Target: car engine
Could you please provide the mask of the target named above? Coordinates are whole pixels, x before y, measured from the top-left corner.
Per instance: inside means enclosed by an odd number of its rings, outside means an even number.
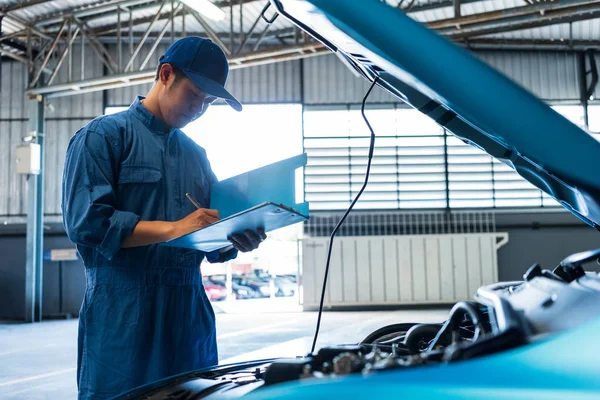
[[[408,369],[443,363],[453,363],[501,352],[548,338],[553,335],[573,328],[600,315],[600,274],[584,271],[582,264],[600,259],[600,249],[569,256],[552,271],[543,269],[537,264],[530,267],[524,275],[523,281],[500,283],[479,288],[473,301],[463,301],[455,304],[445,321],[438,324],[402,323],[385,326],[373,332],[358,343],[324,347],[314,353],[293,359],[263,360],[213,368],[209,370],[185,374],[127,394],[120,398],[134,399],[210,399],[242,397],[251,392],[282,383],[306,379],[321,380],[355,374],[369,375],[384,371]]]

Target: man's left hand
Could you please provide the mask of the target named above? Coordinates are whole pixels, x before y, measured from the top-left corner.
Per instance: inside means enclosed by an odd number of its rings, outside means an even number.
[[[267,237],[267,236],[263,229],[260,228],[255,231],[250,230],[246,230],[242,233],[236,233],[231,235],[228,239],[238,251],[244,252],[249,252],[254,250],[258,248],[261,242],[263,242]]]

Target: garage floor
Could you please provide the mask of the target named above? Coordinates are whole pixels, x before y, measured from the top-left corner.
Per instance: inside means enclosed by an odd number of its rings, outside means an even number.
[[[0,324],[0,399],[75,399],[77,393],[75,376],[76,362],[77,320],[43,322],[36,324]],[[271,313],[217,314],[218,339],[221,363],[271,357],[303,355],[310,350],[317,314],[313,312],[290,312],[286,313],[272,312]],[[329,344],[357,342],[373,330],[385,325],[398,322],[437,322],[446,318],[448,310],[439,310],[340,312],[326,312],[323,318],[318,346]]]

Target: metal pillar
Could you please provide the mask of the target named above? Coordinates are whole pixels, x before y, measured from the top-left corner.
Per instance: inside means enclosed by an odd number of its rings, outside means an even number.
[[[589,49],[585,52],[578,53],[579,75],[579,82],[580,98],[584,111],[584,124],[587,129],[589,126],[588,101],[592,99],[599,81],[599,74],[596,62],[594,50]],[[590,68],[588,71],[587,67],[588,63]],[[588,75],[590,75],[590,79],[588,81]]]
[[[43,252],[44,178],[44,160],[45,156],[44,135],[44,97],[40,95],[30,102],[30,135],[34,141],[40,145],[41,151],[41,166],[39,175],[29,175],[27,184],[28,196],[27,228],[26,235],[26,254],[27,258],[26,265],[26,274],[25,293],[26,297],[25,322],[38,322],[42,320]]]
[[[587,77],[586,58],[584,52],[577,53],[577,58],[579,70],[579,84],[580,100],[582,104],[584,113],[584,124],[587,129],[589,126],[588,102],[587,89]]]

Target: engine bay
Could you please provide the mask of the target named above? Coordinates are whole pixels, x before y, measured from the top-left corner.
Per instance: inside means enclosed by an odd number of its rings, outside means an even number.
[[[265,360],[222,366],[182,375],[126,394],[120,398],[153,399],[201,399],[236,398],[287,382],[338,379],[348,376],[367,376],[386,371],[398,371],[443,364],[450,364],[504,352],[541,341],[571,329],[600,315],[600,277],[598,273],[585,271],[582,265],[600,258],[600,249],[569,256],[552,271],[543,269],[537,263],[524,272],[523,281],[500,283],[479,288],[473,301],[460,301],[453,306],[446,320],[440,323],[401,323],[389,325],[376,330],[357,343],[322,347],[317,351],[298,358]]]

